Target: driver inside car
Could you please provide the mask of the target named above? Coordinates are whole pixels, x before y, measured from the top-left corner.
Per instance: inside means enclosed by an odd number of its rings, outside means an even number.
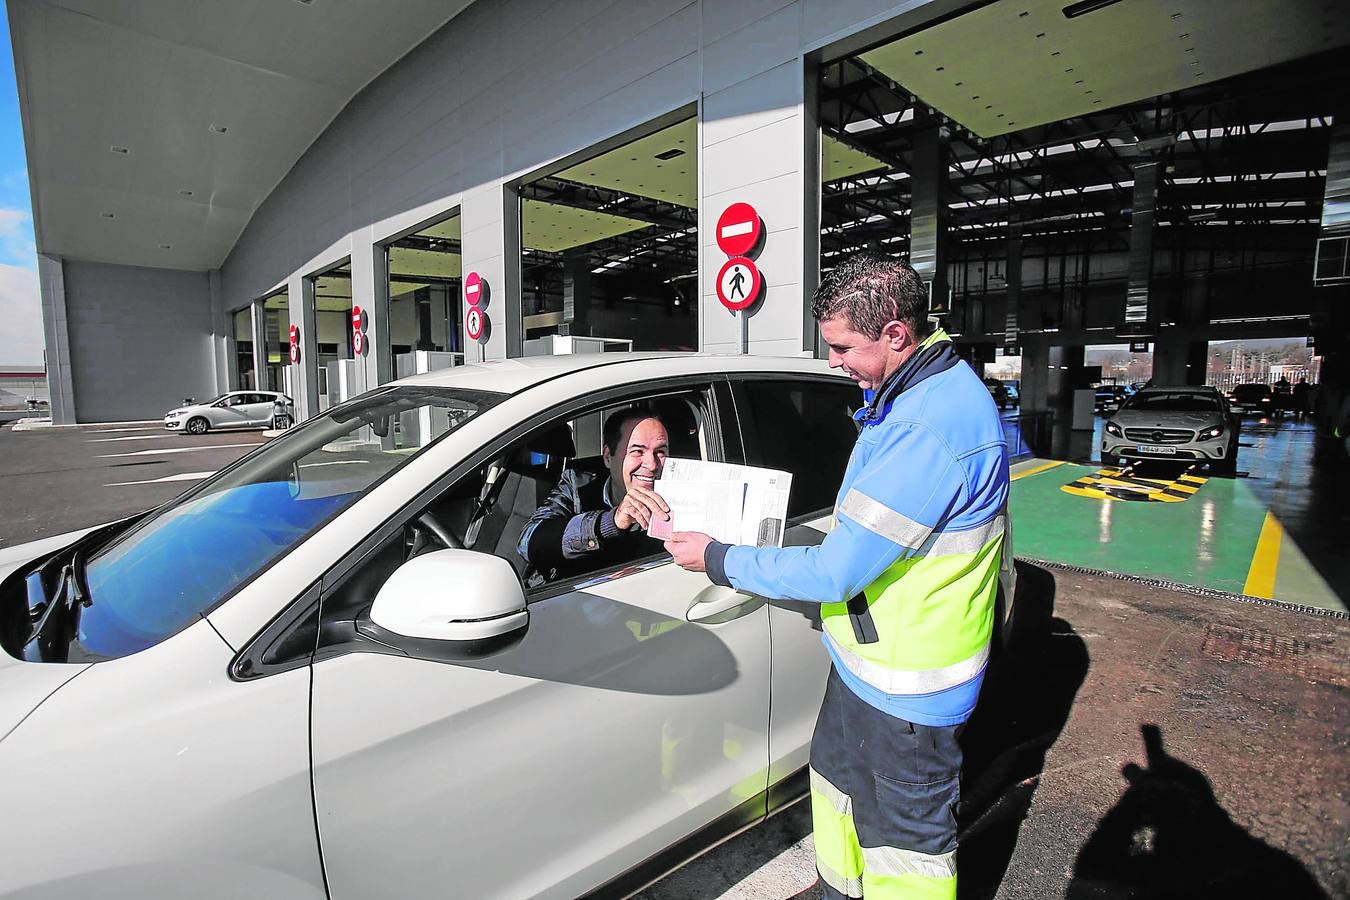
[[[603,426],[601,460],[575,463],[564,470],[558,483],[525,525],[516,549],[529,564],[526,581],[534,586],[662,552],[662,542],[645,534],[652,517],[669,518],[669,506],[654,492],[654,482],[660,475],[669,451],[669,434],[660,416],[650,407],[638,406],[610,413]]]

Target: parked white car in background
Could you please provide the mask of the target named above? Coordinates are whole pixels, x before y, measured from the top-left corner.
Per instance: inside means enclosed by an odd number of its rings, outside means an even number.
[[[228,430],[282,428],[289,427],[294,420],[293,401],[284,394],[272,391],[234,391],[203,403],[188,403],[165,414],[164,423],[167,430],[193,434],[203,434],[210,430]]]
[[[640,401],[656,408],[669,429],[672,455],[760,465],[794,472],[786,544],[820,542],[854,438],[858,388],[816,360],[626,354],[529,358],[458,367],[386,385],[298,425],[160,509],[100,528],[0,551],[0,790],[10,814],[0,817],[0,897],[199,898],[545,897],[624,896],[701,849],[804,796],[808,746],[828,670],[815,603],[764,602],[678,568],[664,552],[551,582],[529,577],[516,546],[524,524],[569,465],[595,464],[604,416]]]

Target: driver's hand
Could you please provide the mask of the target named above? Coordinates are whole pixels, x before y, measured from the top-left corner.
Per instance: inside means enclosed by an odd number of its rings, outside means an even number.
[[[615,510],[615,526],[621,530],[628,530],[636,523],[646,530],[654,516],[668,521],[670,517],[669,508],[665,501],[656,493],[635,485],[629,489],[624,499]]]

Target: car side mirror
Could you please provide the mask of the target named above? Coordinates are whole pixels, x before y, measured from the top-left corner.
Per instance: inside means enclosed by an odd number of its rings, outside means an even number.
[[[503,651],[522,639],[529,622],[524,592],[514,570],[506,560],[490,554],[460,549],[444,549],[415,556],[396,569],[380,589],[369,612],[368,636],[408,651],[413,656],[437,658],[472,658]]]

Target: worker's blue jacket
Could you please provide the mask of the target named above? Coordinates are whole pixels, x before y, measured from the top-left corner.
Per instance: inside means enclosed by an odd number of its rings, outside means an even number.
[[[854,693],[883,712],[928,726],[965,722],[974,708],[988,658],[1007,521],[1009,474],[1006,444],[998,414],[983,381],[956,354],[948,337],[938,330],[875,392],[863,393],[868,405],[854,416],[861,426],[835,505],[836,525],[818,546],[786,548],[710,545],[704,559],[711,580],[765,597],[822,602],[823,638],[841,678]]]

